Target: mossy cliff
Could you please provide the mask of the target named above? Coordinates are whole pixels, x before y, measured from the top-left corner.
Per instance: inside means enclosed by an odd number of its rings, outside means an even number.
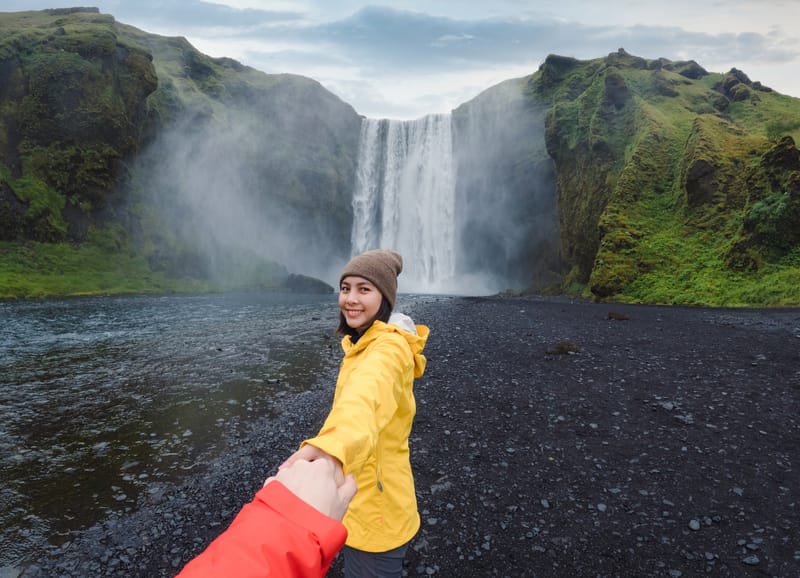
[[[709,73],[693,61],[644,60],[620,50],[602,59],[583,61],[557,56],[548,57],[537,73],[528,78],[527,93],[532,102],[549,106],[545,130],[546,148],[556,167],[556,187],[563,261],[569,269],[564,286],[584,284],[596,299],[641,302],[708,304],[800,304],[800,165],[795,143],[800,136],[800,100],[775,93],[735,69],[725,74]]]
[[[150,55],[143,49],[120,38],[113,17],[92,12],[49,11],[22,13],[0,18],[0,240],[29,239],[39,241],[55,241],[85,238],[92,211],[103,208],[126,159],[137,151],[141,142],[143,121],[147,113],[147,98],[158,86]]]
[[[267,75],[226,58],[215,59],[198,52],[184,38],[170,38],[144,33],[90,7],[0,14],[0,245],[0,293],[11,296],[114,290],[112,280],[94,288],[92,280],[37,285],[24,263],[88,258],[97,267],[116,271],[120,291],[212,287],[221,278],[223,286],[280,284],[287,276],[287,269],[254,249],[243,257],[235,249],[223,247],[210,256],[195,249],[197,238],[208,238],[211,228],[196,214],[193,228],[186,224],[186,199],[170,197],[171,189],[153,181],[154,161],[163,160],[165,150],[159,140],[169,133],[175,142],[179,129],[210,143],[227,130],[225,158],[250,161],[246,187],[256,205],[280,213],[273,221],[284,222],[290,217],[314,224],[301,242],[323,247],[318,259],[347,258],[351,220],[349,202],[361,120],[352,108],[313,80],[293,75]],[[229,134],[234,123],[248,126],[248,139],[237,143]],[[222,198],[228,192],[226,183],[216,182],[204,194]],[[129,284],[129,277],[157,275],[158,283]],[[183,225],[181,230],[162,216],[170,211]]]

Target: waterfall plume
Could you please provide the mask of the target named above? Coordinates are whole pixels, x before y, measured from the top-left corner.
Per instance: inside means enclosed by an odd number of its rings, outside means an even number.
[[[356,254],[372,248],[391,248],[400,252],[405,262],[400,284],[406,292],[447,292],[453,281],[455,270],[455,183],[451,118],[450,114],[435,114],[411,121],[380,119],[366,119],[362,121],[360,148],[353,201],[352,253]]]

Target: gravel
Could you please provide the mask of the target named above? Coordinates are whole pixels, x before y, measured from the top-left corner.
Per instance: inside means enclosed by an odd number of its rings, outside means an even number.
[[[534,297],[438,298],[411,299],[405,312],[431,327],[426,376],[416,383],[417,417],[410,442],[422,524],[405,560],[407,576],[479,577],[498,576],[578,577],[631,576],[800,576],[800,309],[717,309],[619,305]],[[52,551],[39,565],[22,570],[22,576],[172,576],[221,531],[299,439],[315,433],[329,407],[339,351],[330,345],[317,388],[276,400],[282,413],[277,421],[255,420],[230,433],[228,452],[210,460],[205,470],[178,487],[153,485],[134,511],[113,516]],[[19,573],[5,568],[0,576],[16,578]],[[339,561],[328,575],[342,576]]]

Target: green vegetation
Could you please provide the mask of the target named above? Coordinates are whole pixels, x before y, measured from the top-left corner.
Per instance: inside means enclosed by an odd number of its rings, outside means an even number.
[[[179,173],[169,183],[158,178],[171,168],[168,164],[155,175],[159,152],[147,154],[150,145],[169,132],[189,129],[198,143],[215,142],[218,135],[226,135],[225,154],[245,168],[239,176],[249,189],[268,182],[252,201],[258,206],[279,207],[298,218],[308,217],[328,239],[325,249],[336,253],[349,239],[347,194],[351,188],[360,120],[354,111],[311,79],[290,75],[267,75],[227,58],[212,58],[198,52],[186,39],[155,36],[118,22],[93,8],[69,8],[0,14],[0,242],[4,251],[0,262],[0,294],[4,297],[87,293],[246,289],[273,289],[287,279],[287,269],[263,256],[227,247],[209,247],[207,229],[188,221],[186,199],[179,198]],[[246,126],[249,134],[231,135],[231,126]],[[291,128],[303,138],[287,138]],[[228,187],[222,179],[210,186]],[[329,231],[344,231],[340,240]],[[167,221],[159,212],[171,214]]]
[[[710,74],[692,62],[649,61],[620,52],[589,62],[550,56],[529,84],[529,97],[536,102],[553,102],[546,132],[548,152],[556,162],[562,245],[571,270],[561,287],[596,299],[646,303],[709,305],[800,305],[800,155],[794,143],[800,129],[800,100],[772,92],[734,69],[726,74]]]
[[[215,289],[207,282],[188,279],[169,277],[163,273],[151,271],[146,261],[134,253],[110,248],[102,243],[89,243],[78,245],[64,242],[58,243],[31,242],[27,243],[0,242],[0,298],[34,298],[50,296],[101,294],[187,292],[205,292]]]
[[[0,105],[0,187],[4,182],[28,208],[21,228],[13,222],[15,212],[0,214],[0,239],[11,240],[18,238],[46,242],[65,241],[73,230],[73,240],[79,240],[86,226],[70,226],[89,219],[93,208],[104,208],[121,172],[121,160],[137,153],[140,140],[139,118],[144,114],[145,99],[155,88],[157,81],[150,62],[142,49],[123,45],[118,38],[113,17],[87,9],[65,9],[36,12],[7,13],[0,18],[0,83],[2,87]]]

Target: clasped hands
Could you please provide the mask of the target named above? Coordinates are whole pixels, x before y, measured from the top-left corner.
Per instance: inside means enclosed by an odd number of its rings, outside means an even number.
[[[293,454],[279,466],[277,474],[268,478],[265,482],[265,486],[273,481],[279,481],[298,497],[325,515],[341,521],[345,514],[350,502],[357,492],[356,482],[352,474],[344,476],[341,463],[337,459],[312,445],[307,444]]]

